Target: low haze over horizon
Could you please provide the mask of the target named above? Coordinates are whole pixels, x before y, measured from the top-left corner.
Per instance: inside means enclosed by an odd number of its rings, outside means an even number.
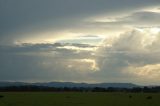
[[[62,81],[65,82],[85,82],[89,83],[100,82],[105,82],[132,83],[145,85],[160,85],[160,0],[0,0],[0,81],[14,81],[37,82]]]

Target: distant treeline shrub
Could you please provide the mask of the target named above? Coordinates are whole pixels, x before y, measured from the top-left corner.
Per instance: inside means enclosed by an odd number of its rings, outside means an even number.
[[[4,87],[0,87],[0,91],[2,92],[13,91],[47,91],[62,92],[135,92],[133,93],[138,92],[136,93],[141,92],[149,92],[147,93],[156,92],[160,92],[160,86],[154,87],[144,87],[128,88],[120,88],[110,87],[106,88],[98,87],[54,87],[40,86],[29,85],[25,86],[12,86]]]

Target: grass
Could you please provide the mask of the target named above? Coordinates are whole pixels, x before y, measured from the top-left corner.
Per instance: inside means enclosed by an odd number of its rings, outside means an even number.
[[[66,92],[60,93],[56,92],[0,92],[0,95],[2,95],[5,97],[0,98],[0,106],[160,106],[160,94],[154,93],[96,93],[90,92],[86,93],[74,92]],[[149,96],[153,97],[151,99],[147,99],[148,95]]]

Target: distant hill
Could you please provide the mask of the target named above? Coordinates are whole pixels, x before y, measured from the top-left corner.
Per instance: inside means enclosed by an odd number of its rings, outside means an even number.
[[[31,85],[40,86],[55,87],[91,87],[89,88],[95,87],[99,87],[106,88],[110,87],[123,88],[129,88],[138,87],[140,86],[130,83],[97,83],[91,84],[85,83],[81,83],[65,82],[55,82],[39,83],[33,83],[17,82],[0,82],[0,87],[13,86],[20,86]]]
[[[0,83],[0,87],[15,86],[18,86],[29,85],[29,83],[19,82],[9,82],[3,81],[5,82],[1,81]]]

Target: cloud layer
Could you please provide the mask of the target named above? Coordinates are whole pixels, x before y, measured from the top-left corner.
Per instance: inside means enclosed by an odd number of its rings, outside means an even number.
[[[160,58],[160,19],[159,21],[160,13],[160,8],[159,10],[160,1],[156,0],[123,0],[119,1],[115,0],[87,0],[83,1],[77,0],[14,0],[0,0],[0,15],[1,13],[0,22],[0,80],[33,81],[67,81],[90,82],[131,82],[141,84],[160,84]]]
[[[83,79],[87,80],[87,76],[85,79],[84,77],[88,74],[86,73],[91,73],[98,70],[94,59],[94,55],[92,54],[93,50],[91,49],[96,48],[96,46],[89,45],[85,44],[66,44],[56,43],[54,44],[24,44],[12,46],[1,46],[0,49],[0,59],[1,57],[0,65],[1,69],[0,74],[0,80],[26,80],[30,81],[43,80],[49,81],[47,80],[55,80],[59,81],[61,80],[66,81],[64,80],[70,81],[74,81],[72,80],[78,81]]]
[[[160,51],[159,47],[160,45],[160,33],[152,35],[152,33],[148,33],[148,30],[145,30],[142,32],[138,30],[131,30],[133,31],[123,33],[117,37],[108,38],[100,45],[98,47],[96,46],[85,44],[66,43],[44,44],[24,44],[12,46],[1,46],[0,49],[1,50],[0,55],[1,59],[0,64],[1,68],[0,75],[1,80],[24,80],[31,81],[44,80],[49,81],[53,80],[62,81],[99,82],[133,82],[142,84],[146,84],[150,83],[159,84],[160,71],[160,61],[159,57]]]
[[[142,9],[155,6],[159,6],[159,1],[155,0],[149,1],[151,0],[123,0],[119,1],[115,0],[85,0],[87,1],[71,0],[68,1],[64,0],[29,0],[16,0],[12,1],[8,0],[1,0],[0,7],[0,15],[1,13],[0,22],[0,43],[3,44],[9,43],[13,43],[17,41],[28,42],[32,42],[30,43],[36,42],[53,41],[58,38],[62,36],[66,36],[67,35],[63,33],[77,32],[82,33],[88,33],[92,34],[92,32],[96,33],[101,31],[105,32],[105,31],[99,28],[96,30],[97,27],[93,29],[93,27],[86,23],[85,20],[89,20],[94,17],[100,16],[109,17],[124,15],[126,15],[131,12],[137,11]],[[140,13],[134,14],[139,17]],[[153,13],[152,12],[151,16],[156,14]],[[143,16],[147,13],[142,13]]]

